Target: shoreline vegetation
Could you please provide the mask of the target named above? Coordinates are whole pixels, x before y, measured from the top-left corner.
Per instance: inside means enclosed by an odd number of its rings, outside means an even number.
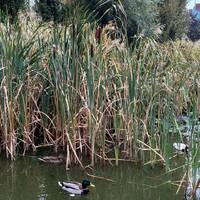
[[[98,26],[94,23],[90,23],[75,12],[64,25],[56,25],[50,22],[44,23],[32,13],[20,14],[18,24],[12,25],[8,21],[0,24],[0,152],[6,152],[6,157],[14,160],[20,151],[24,155],[29,151],[35,152],[39,147],[52,146],[55,152],[66,152],[66,167],[73,163],[78,163],[82,166],[82,158],[88,156],[93,167],[99,160],[105,161],[114,160],[117,166],[120,159],[152,164],[158,162],[168,164],[172,138],[175,136],[169,131],[174,128],[177,132],[176,136],[183,140],[177,120],[178,116],[186,115],[193,112],[193,119],[198,119],[199,107],[200,47],[198,43],[183,40],[160,43],[152,38],[135,37],[136,45],[132,46],[127,45],[126,36],[119,38],[111,36],[117,35],[119,30],[112,24],[106,25],[102,30],[99,41],[95,37]]]

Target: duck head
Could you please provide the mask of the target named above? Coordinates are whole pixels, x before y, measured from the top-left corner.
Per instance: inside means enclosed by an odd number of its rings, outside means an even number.
[[[82,181],[82,188],[85,189],[89,186],[94,187],[95,187],[90,181],[85,179],[85,180]]]

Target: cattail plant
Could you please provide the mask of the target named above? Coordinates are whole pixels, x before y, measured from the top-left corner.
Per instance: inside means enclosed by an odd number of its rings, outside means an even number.
[[[165,163],[169,168],[170,142],[173,138],[170,129],[176,129],[177,137],[181,140],[182,134],[176,120],[178,115],[192,112],[197,119],[199,111],[199,83],[198,79],[199,73],[199,47],[188,42],[183,45],[180,41],[161,44],[152,38],[144,38],[139,36],[135,40],[135,45],[131,46],[126,43],[126,37],[111,23],[101,29],[100,38],[96,38],[96,32],[99,28],[97,24],[89,22],[79,7],[71,12],[71,17],[66,18],[65,23],[56,25],[50,22],[43,24],[34,15],[27,18],[20,17],[29,21],[20,21],[18,25],[0,24],[0,141],[0,148],[6,152],[7,157],[14,159],[18,152],[36,151],[39,147],[52,146],[55,152],[62,151],[66,152],[66,167],[73,163],[79,163],[83,168],[83,161],[86,156],[94,166],[97,161],[115,161],[116,165],[121,161],[130,161],[154,164],[158,162]]]

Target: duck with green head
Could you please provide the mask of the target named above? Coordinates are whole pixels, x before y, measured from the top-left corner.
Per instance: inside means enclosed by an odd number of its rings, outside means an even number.
[[[88,188],[89,186],[94,187],[95,187],[90,181],[85,179],[85,180],[82,181],[82,183],[77,182],[73,181],[59,181],[58,184],[61,188],[71,194],[76,194],[80,195],[87,194],[89,192],[89,188]]]

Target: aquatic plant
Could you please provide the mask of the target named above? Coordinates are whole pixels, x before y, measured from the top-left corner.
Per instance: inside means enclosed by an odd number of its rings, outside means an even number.
[[[199,109],[199,47],[192,43],[179,41],[160,44],[153,39],[138,37],[133,48],[127,45],[125,36],[119,38],[111,36],[118,35],[119,31],[110,23],[102,29],[99,41],[94,37],[98,27],[96,24],[87,22],[85,14],[81,13],[81,8],[73,11],[71,17],[67,18],[65,24],[59,25],[54,25],[50,22],[43,25],[36,17],[29,13],[27,17],[21,16],[24,20],[20,21],[18,25],[12,25],[8,23],[0,24],[0,140],[1,150],[5,150],[7,157],[15,158],[18,151],[24,154],[29,150],[36,151],[39,147],[52,146],[56,152],[61,150],[66,151],[66,167],[72,163],[78,163],[83,167],[82,158],[88,156],[93,166],[98,160],[118,163],[123,160],[134,161],[153,164],[158,161],[169,167],[169,152],[171,148],[170,142],[174,135],[170,130],[175,129],[181,141],[182,135],[180,126],[177,122],[177,116],[187,114],[191,111],[198,117]]]

